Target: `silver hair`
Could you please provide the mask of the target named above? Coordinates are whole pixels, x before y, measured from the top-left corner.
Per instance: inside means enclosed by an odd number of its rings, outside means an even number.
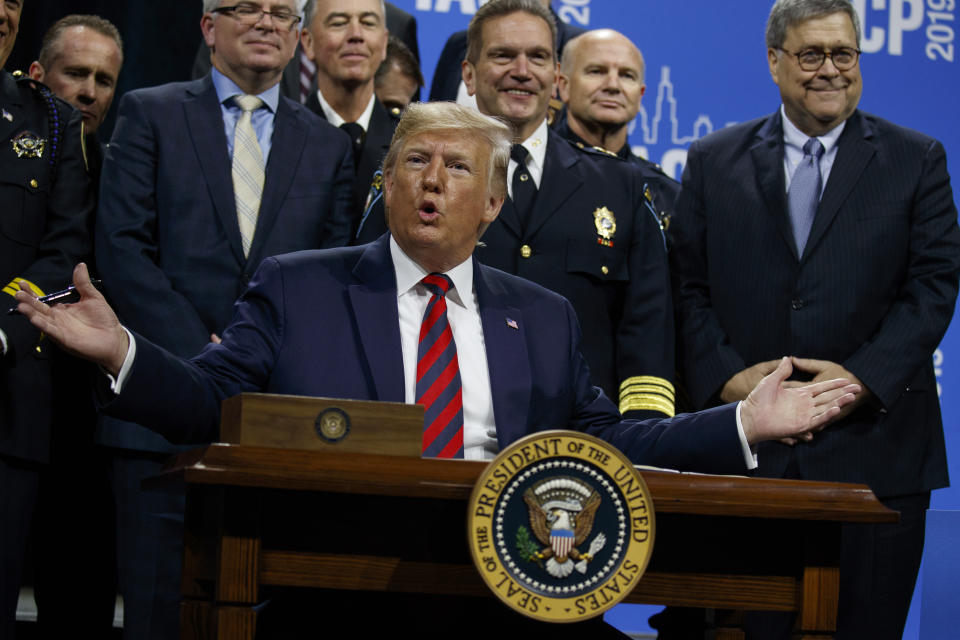
[[[771,9],[766,26],[766,47],[776,49],[781,48],[786,38],[787,29],[808,20],[840,12],[845,13],[849,16],[855,31],[858,48],[861,40],[861,28],[858,14],[849,0],[777,0]]]

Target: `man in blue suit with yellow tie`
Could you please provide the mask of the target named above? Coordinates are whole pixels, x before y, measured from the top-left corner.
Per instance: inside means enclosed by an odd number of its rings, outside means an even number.
[[[866,483],[887,506],[902,513],[899,525],[844,525],[837,636],[841,638],[892,638],[901,636],[923,548],[925,512],[931,491],[948,483],[943,431],[931,356],[952,318],[960,270],[960,230],[941,143],[856,109],[861,93],[859,17],[848,0],[778,0],[767,23],[767,56],[771,74],[780,91],[783,106],[771,116],[718,131],[691,146],[676,208],[674,266],[681,278],[682,339],[687,388],[697,408],[741,399],[776,365],[775,359],[790,354],[806,381],[841,376],[860,382],[865,390],[813,442],[770,442],[761,446],[759,473],[766,476]],[[780,637],[768,628],[760,637]]]
[[[349,138],[298,104],[280,96],[278,82],[297,45],[301,17],[293,0],[277,0],[261,4],[205,1],[201,27],[214,64],[210,74],[198,81],[171,84],[129,93],[121,101],[115,132],[105,159],[96,234],[97,262],[109,295],[125,323],[176,354],[189,358],[222,333],[231,316],[233,304],[264,257],[296,250],[343,245],[349,238],[353,172]],[[162,636],[177,634],[177,616],[181,503],[161,492],[141,492],[140,480],[156,472],[175,447],[155,433],[135,424],[102,418],[99,441],[113,448],[118,514],[118,550],[127,637],[146,637],[150,628]]]

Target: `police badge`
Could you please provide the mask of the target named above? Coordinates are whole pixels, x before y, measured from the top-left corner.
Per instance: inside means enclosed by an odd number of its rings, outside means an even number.
[[[598,616],[621,600],[636,586],[652,554],[655,527],[652,500],[641,475],[621,452],[597,438],[569,431],[544,431],[517,441],[494,459],[475,485],[469,506],[468,536],[473,560],[488,587],[507,605],[528,617],[551,622],[573,622]]]
[[[613,247],[613,240],[616,230],[616,220],[614,214],[605,206],[595,210],[593,214],[596,230],[598,235],[597,242],[604,246]]]
[[[14,151],[18,157],[37,158],[41,158],[45,148],[46,140],[29,131],[23,131],[13,138],[11,142]]]

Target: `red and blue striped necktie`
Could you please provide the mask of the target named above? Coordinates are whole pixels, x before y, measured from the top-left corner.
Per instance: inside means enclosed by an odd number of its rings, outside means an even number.
[[[425,406],[425,414],[422,455],[426,457],[463,458],[463,416],[462,387],[455,343],[447,315],[446,294],[453,285],[447,275],[431,273],[420,281],[432,294],[423,317],[419,338],[417,368],[416,403]]]

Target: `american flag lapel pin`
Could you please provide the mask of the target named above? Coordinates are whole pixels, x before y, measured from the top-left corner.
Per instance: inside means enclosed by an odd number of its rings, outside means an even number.
[[[513,320],[512,318],[506,317],[506,325],[511,328],[515,330],[519,330],[519,327],[517,321]]]

